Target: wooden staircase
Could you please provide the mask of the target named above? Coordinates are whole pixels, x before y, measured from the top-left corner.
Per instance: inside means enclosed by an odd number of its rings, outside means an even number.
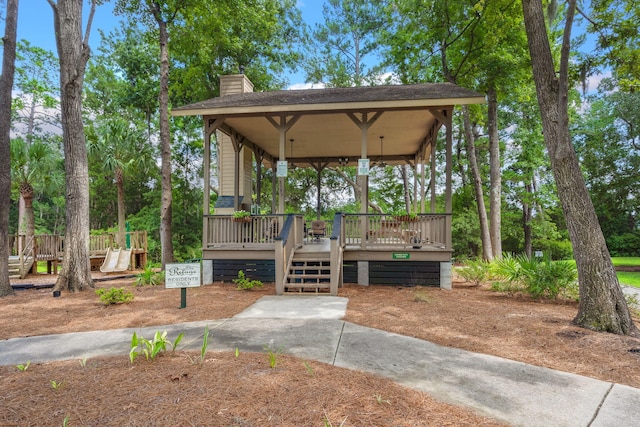
[[[330,293],[330,281],[331,277],[330,272],[331,265],[329,253],[323,252],[308,252],[300,253],[296,252],[290,266],[285,279],[285,293],[303,293],[307,292],[318,293]]]
[[[23,259],[22,268],[21,267],[20,257],[16,256],[9,256],[9,278],[24,278],[29,272],[32,269],[34,261],[33,256],[28,256]]]

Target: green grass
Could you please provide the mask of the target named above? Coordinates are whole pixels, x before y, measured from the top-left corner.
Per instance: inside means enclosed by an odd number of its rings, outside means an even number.
[[[640,257],[613,257],[612,260],[614,266],[640,266]]]
[[[621,284],[629,285],[635,287],[640,288],[640,273],[624,272],[617,272],[618,279]]]
[[[618,279],[621,284],[629,285],[640,288],[640,273],[632,272],[617,272]],[[613,257],[612,260],[614,266],[640,266],[640,257]]]

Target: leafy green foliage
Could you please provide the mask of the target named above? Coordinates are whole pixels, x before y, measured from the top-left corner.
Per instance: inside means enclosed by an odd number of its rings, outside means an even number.
[[[493,290],[515,293],[521,292],[526,293],[535,298],[555,298],[563,292],[572,295],[571,291],[577,280],[577,271],[574,263],[565,261],[551,261],[548,257],[543,259],[534,257],[530,258],[523,255],[514,256],[506,253],[503,258],[495,260],[492,265],[493,274],[499,279],[492,288]]]
[[[236,279],[233,279],[233,282],[237,284],[237,289],[242,290],[250,290],[254,288],[259,288],[263,286],[262,282],[258,280],[252,280],[246,277],[244,271],[240,270]]]
[[[162,285],[164,282],[164,271],[158,271],[148,262],[144,267],[142,272],[136,274],[136,279],[134,283],[135,286],[153,286]]]
[[[263,347],[267,356],[268,364],[269,362],[269,367],[273,369],[274,368],[276,367],[279,361],[279,357],[283,352],[283,348],[279,347],[276,349],[271,348],[270,346],[265,344]]]
[[[20,364],[16,365],[16,367],[19,371],[23,372],[27,370],[28,369],[30,365],[30,361],[27,361],[26,364]]]
[[[208,347],[209,330],[207,325],[204,332],[202,345],[201,348],[201,353],[200,357],[201,361],[204,361],[205,359]]]
[[[128,291],[124,288],[116,288],[112,287],[108,289],[98,289],[94,292],[99,296],[102,303],[106,305],[121,304],[133,302],[134,296],[132,293]]]
[[[129,356],[130,363],[133,364],[137,356],[141,354],[145,355],[146,360],[152,360],[162,352],[166,352],[168,345],[174,351],[183,338],[185,333],[180,333],[176,338],[174,342],[171,342],[167,337],[167,331],[162,332],[158,331],[154,335],[153,339],[149,340],[141,336],[140,337],[134,332],[132,337]]]
[[[491,264],[489,262],[482,260],[467,260],[462,267],[455,267],[455,272],[466,280],[466,281],[474,284],[474,286],[478,286],[482,283],[487,281],[490,277]]]
[[[379,67],[367,66],[364,59],[374,57],[378,46],[376,42],[376,35],[383,23],[379,5],[369,1],[357,0],[329,0],[324,3],[323,8],[324,22],[315,26],[311,33],[313,40],[309,47],[309,52],[305,67],[307,75],[307,80],[317,83],[321,82],[331,87],[345,87],[360,86],[374,82],[379,76]]]

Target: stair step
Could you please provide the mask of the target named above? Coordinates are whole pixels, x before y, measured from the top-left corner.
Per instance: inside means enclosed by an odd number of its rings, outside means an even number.
[[[285,289],[295,288],[308,289],[328,289],[330,288],[329,283],[296,283],[292,284],[286,284]]]

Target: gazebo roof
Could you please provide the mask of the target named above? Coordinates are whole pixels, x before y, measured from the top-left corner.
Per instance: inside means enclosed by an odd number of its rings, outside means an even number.
[[[348,88],[334,88],[243,93],[218,97],[172,109],[173,116],[202,115],[205,120],[224,119],[224,125],[219,128],[225,133],[236,132],[244,138],[246,142],[264,150],[268,159],[277,159],[279,155],[280,132],[271,122],[283,116],[290,117],[301,116],[286,134],[286,156],[289,161],[299,165],[306,165],[316,162],[337,164],[338,160],[348,158],[350,164],[354,164],[361,155],[361,130],[354,122],[354,117],[360,120],[367,114],[370,119],[375,113],[380,115],[368,130],[367,156],[374,161],[382,156],[389,163],[402,163],[413,158],[432,143],[445,115],[456,105],[485,103],[485,97],[481,94],[450,83],[432,83],[428,84],[372,86]]]

